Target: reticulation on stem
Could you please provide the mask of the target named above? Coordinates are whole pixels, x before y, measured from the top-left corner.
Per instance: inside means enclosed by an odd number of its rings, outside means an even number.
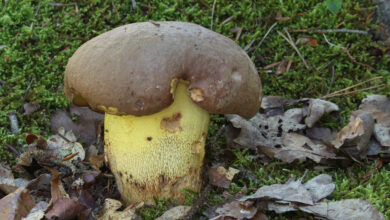
[[[188,83],[180,80],[174,93],[174,102],[167,108],[157,113],[151,115],[138,117],[129,115],[125,116],[105,115],[105,152],[111,169],[115,176],[117,184],[123,200],[128,203],[135,201],[142,201],[148,203],[154,203],[154,197],[159,199],[167,198],[180,203],[185,199],[183,189],[189,189],[195,191],[199,191],[201,187],[201,173],[205,151],[204,147],[209,123],[209,113],[192,102],[187,90]]]

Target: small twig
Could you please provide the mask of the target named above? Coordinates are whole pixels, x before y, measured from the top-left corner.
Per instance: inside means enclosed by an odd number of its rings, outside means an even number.
[[[291,56],[291,59],[289,59],[286,69],[286,72],[289,72],[290,69],[294,58],[296,53],[295,51],[294,51]]]
[[[210,29],[213,30],[213,24],[215,9],[217,0],[214,0],[212,8],[212,12],[211,21]]]
[[[326,42],[327,43],[331,46],[335,47],[338,46],[330,42],[327,38],[325,34],[323,34],[323,36]]]
[[[153,20],[149,20],[149,22],[158,27],[160,26],[160,24]]]
[[[344,49],[344,50],[346,53],[349,59],[354,63],[368,67],[370,69],[375,71],[375,69],[369,65],[364,63],[358,62],[350,53],[348,48],[346,47],[340,46],[340,48]],[[330,46],[334,47],[338,46],[330,42],[327,38],[325,34],[323,34],[325,40]]]
[[[59,133],[57,133],[60,137],[66,141],[66,142],[71,143],[71,141],[63,135]]]
[[[17,157],[21,154],[12,146],[8,144],[5,145],[7,148],[8,149]]]
[[[186,220],[190,220],[193,219],[194,216],[199,210],[205,202],[209,193],[211,190],[211,184],[208,184],[204,189],[197,201],[196,201],[194,205],[192,205],[190,210],[188,212],[182,219]]]
[[[297,29],[299,30],[290,29],[289,31],[293,32],[310,33],[349,33],[358,34],[367,35],[370,34],[366,31],[359,30],[341,29]]]
[[[273,29],[277,24],[277,22],[275,22],[267,31],[265,35],[263,37],[259,43],[254,49],[249,51],[249,48],[252,46],[250,42],[250,44],[246,46],[244,50],[248,52],[257,50],[262,44],[263,42],[267,37]]]
[[[23,107],[24,103],[26,100],[30,90],[35,78],[35,76],[33,75],[31,80],[27,88],[26,89],[24,96],[22,100],[22,103],[20,108],[19,109],[19,113],[22,114],[23,112]]]
[[[327,96],[329,94],[333,86],[335,79],[335,69],[333,64],[332,69],[332,75],[331,82],[329,86],[328,90],[326,94]]]
[[[229,17],[222,22],[221,25],[223,25],[227,23],[233,19],[234,17],[234,15],[233,15]]]
[[[343,93],[331,94],[325,97],[322,98],[330,98],[339,96],[343,95],[347,95],[356,94],[356,93],[368,90],[378,88],[383,87],[387,84],[382,84],[378,85],[366,88],[361,89]]]
[[[16,134],[19,130],[18,121],[16,113],[12,112],[10,112],[9,115],[11,129],[11,133],[14,134]]]
[[[326,68],[331,64],[333,63],[333,60],[330,61],[325,65],[318,70],[319,72]]]
[[[244,30],[240,27],[237,33],[235,40],[238,41],[242,33],[242,30]]]
[[[306,169],[304,173],[298,180],[300,182],[304,181],[303,180],[306,176],[308,172],[308,169]]]
[[[361,85],[377,79],[381,79],[383,77],[381,76],[377,76],[379,77],[375,77],[364,81],[351,86],[345,88],[332,93],[324,96],[321,98],[325,98],[332,97],[337,94],[339,93],[346,94],[341,92],[357,87]]]
[[[287,41],[294,49],[297,53],[298,55],[305,65],[305,67],[309,70],[311,69],[309,65],[308,65],[306,61],[303,57],[301,53],[299,51],[294,42],[293,42],[291,37],[286,29],[285,30],[285,31],[289,37],[288,39],[284,34],[279,31],[277,31],[279,35]]]

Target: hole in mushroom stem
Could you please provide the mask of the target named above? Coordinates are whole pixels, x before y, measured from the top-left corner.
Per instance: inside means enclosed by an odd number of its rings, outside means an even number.
[[[191,99],[195,102],[200,102],[204,100],[203,93],[202,95],[202,90],[197,88],[192,88],[194,89],[190,89],[190,91],[189,91]]]
[[[178,131],[182,131],[181,122],[182,115],[179,111],[178,113],[174,113],[171,117],[166,117],[161,120],[160,125],[161,129],[165,130],[171,133],[174,133]]]
[[[151,141],[152,139],[152,137],[147,137],[147,141]]]

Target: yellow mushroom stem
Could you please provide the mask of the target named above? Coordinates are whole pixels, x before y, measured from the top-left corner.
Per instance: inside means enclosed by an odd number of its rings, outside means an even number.
[[[111,169],[115,176],[118,188],[123,200],[128,204],[134,201],[142,201],[149,204],[154,203],[154,197],[158,199],[168,198],[181,204],[185,199],[183,188],[195,191],[200,191],[202,181],[201,176],[205,151],[204,147],[209,123],[209,113],[198,106],[189,97],[187,89],[188,85],[185,81],[180,81],[174,92],[174,101],[169,107],[157,113],[151,115],[138,117],[129,115],[125,116],[105,115],[105,151]]]

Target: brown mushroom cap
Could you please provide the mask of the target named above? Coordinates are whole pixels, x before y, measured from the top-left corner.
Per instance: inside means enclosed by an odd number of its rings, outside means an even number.
[[[78,105],[87,105],[96,111],[104,111],[111,114],[122,115],[134,115],[139,116],[153,114],[167,107],[172,103],[171,82],[174,78],[190,81],[188,89],[194,102],[201,107],[211,113],[224,114],[238,114],[247,118],[253,116],[259,109],[262,89],[260,79],[253,63],[244,51],[231,39],[195,24],[180,22],[162,22],[154,23],[146,22],[125,25],[114,29],[98,36],[83,44],[70,59],[67,65],[65,73],[65,93],[69,100]]]

